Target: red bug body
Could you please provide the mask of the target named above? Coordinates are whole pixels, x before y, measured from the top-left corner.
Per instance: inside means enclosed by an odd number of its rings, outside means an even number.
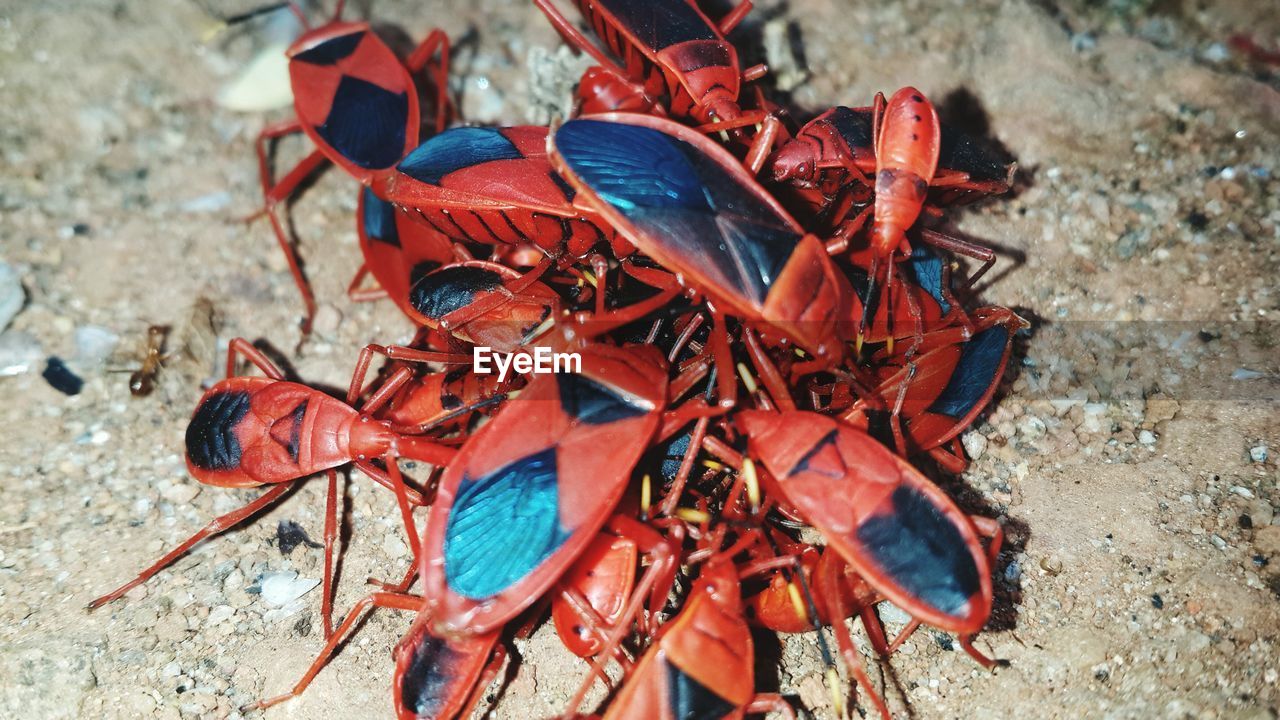
[[[581,372],[535,376],[518,398],[509,402],[467,441],[443,477],[424,532],[420,566],[429,603],[430,622],[441,634],[482,633],[500,626],[546,591],[585,549],[618,503],[634,466],[656,430],[666,398],[666,364],[655,349],[643,346],[620,348],[592,344],[581,350]]]
[[[304,34],[288,49],[289,69],[297,116],[302,129],[326,157],[366,185],[373,183],[378,174],[387,172],[408,152],[417,146],[420,123],[418,94],[409,71],[399,57],[373,33],[368,23],[334,21]],[[377,133],[359,125],[375,118],[386,123]]]
[[[397,717],[401,720],[417,720],[421,718],[448,719],[467,716],[497,668],[504,654],[498,642],[499,631],[446,639],[432,634],[426,623],[416,622],[397,647],[393,693]]]
[[[992,586],[988,563],[970,519],[938,488],[906,462],[861,431],[826,416],[808,412],[770,413],[747,410],[736,418],[739,425],[748,436],[752,452],[764,460],[774,492],[824,535],[829,544],[877,591],[925,623],[964,635],[975,633],[985,624],[992,608]]]
[[[381,196],[386,179],[394,173],[396,163],[417,144],[420,130],[419,100],[412,74],[423,68],[438,49],[441,56],[435,80],[437,95],[436,130],[442,129],[449,111],[445,96],[449,47],[446,35],[434,30],[403,63],[366,23],[340,22],[341,2],[333,20],[323,26],[306,32],[287,50],[296,117],[263,129],[256,143],[265,209],[306,305],[305,333],[315,312],[315,302],[289,238],[276,212],[276,206],[294,193],[301,183],[328,159]],[[301,131],[308,135],[317,148],[276,183],[268,160],[268,143],[277,138]]]
[[[793,138],[785,142],[770,156],[768,163],[774,181],[793,184],[799,187],[820,189],[822,201],[830,202],[841,190],[873,183],[877,165],[873,134],[873,107],[851,108],[838,106],[823,113],[800,129]],[[941,127],[938,166],[930,192],[930,203],[970,201],[986,195],[1003,193],[1009,189],[1014,166],[999,159],[963,133],[952,128]]]
[[[738,103],[742,77],[736,50],[725,38],[721,30],[707,18],[692,0],[577,0],[577,5],[598,35],[623,63],[617,73],[639,86],[648,98],[664,98],[666,108],[672,115],[692,118],[701,123],[736,120],[742,114]],[[586,42],[552,4],[543,0],[534,2],[543,11],[566,39],[612,66],[597,50]],[[751,4],[746,5],[725,22],[731,27],[739,21]]]
[[[966,463],[956,448],[943,448],[968,428],[989,403],[999,385],[1010,354],[1014,335],[1026,322],[1006,308],[988,307],[974,311],[972,335],[958,341],[947,339],[948,333],[937,333],[939,341],[935,343],[933,335],[926,335],[919,355],[909,360],[893,359],[878,371],[881,381],[872,398],[860,400],[842,417],[856,425],[869,420],[873,427],[883,419],[889,420],[889,427],[879,427],[877,435],[884,442],[895,445],[899,453],[928,452],[950,472],[962,472]]]
[[[385,189],[385,197],[430,227],[457,241],[515,245],[531,243],[554,255],[566,251],[580,258],[602,241],[612,242],[616,254],[627,255],[629,247],[616,241],[611,228],[573,204],[573,191],[556,174],[546,156],[546,127],[520,126],[503,128],[471,127],[455,128],[430,138],[405,158]]]
[[[542,282],[534,282],[513,293],[507,288],[520,280],[521,274],[501,264],[482,261],[467,261],[448,265],[425,275],[415,282],[408,295],[408,315],[421,325],[433,328],[443,327],[458,339],[501,352],[513,352],[532,340],[545,321],[559,314],[560,297]],[[468,308],[481,308],[482,302],[486,308],[481,312],[471,312]],[[492,295],[500,295],[502,301],[487,299]],[[463,321],[449,321],[464,315]]]
[[[846,310],[856,301],[841,271],[830,260],[820,240],[805,231],[751,176],[731,154],[698,132],[668,120],[645,115],[614,113],[571,121],[558,129],[551,155],[562,173],[590,204],[636,246],[711,300],[718,310],[755,323],[777,328],[818,357],[837,358],[843,353],[840,338],[852,336],[844,320],[857,315]]]
[[[905,238],[906,230],[914,224],[922,209],[929,185],[936,170],[941,146],[940,125],[933,105],[915,88],[906,87],[899,90],[891,97],[880,121],[879,134],[876,140],[875,222],[872,231],[873,248],[880,257],[887,257],[899,249],[906,255],[910,251]]]
[[[349,295],[356,301],[389,298],[408,315],[412,313],[409,297],[410,288],[423,275],[458,259],[451,239],[410,217],[408,212],[377,197],[369,187],[361,188],[357,208],[357,230],[361,252],[365,263],[349,289]],[[370,289],[358,288],[365,274],[371,274],[378,286]]]
[[[90,609],[103,605],[150,578],[205,538],[233,526],[271,505],[288,489],[290,482],[327,470],[328,482],[325,534],[325,588],[322,612],[327,637],[331,633],[332,557],[337,534],[337,480],[333,468],[353,462],[377,482],[396,490],[407,528],[411,528],[408,489],[368,462],[374,458],[383,458],[392,477],[399,478],[394,458],[409,457],[435,465],[448,464],[456,451],[419,437],[400,434],[390,423],[370,417],[410,376],[406,369],[393,376],[358,412],[352,405],[358,395],[358,382],[368,361],[357,363],[357,374],[346,403],[302,384],[285,381],[282,372],[263,354],[242,338],[232,339],[228,353],[228,377],[206,392],[196,409],[186,431],[187,466],[195,479],[208,484],[233,487],[274,486],[247,505],[216,519],[123,586],[91,602]],[[232,377],[237,352],[259,367],[268,377]]]
[[[748,712],[764,712],[767,708],[795,717],[789,706],[778,696],[760,696],[755,693],[753,641],[743,615],[738,578],[732,563],[720,557],[707,562],[678,616],[663,626],[660,636],[637,663],[604,715],[605,720],[620,720],[634,718],[669,720],[688,717],[741,718]]]
[[[607,647],[606,634],[624,622],[629,626],[633,618],[624,614],[635,592],[648,593],[649,624],[642,626],[650,636],[656,627],[655,620],[675,582],[684,530],[680,524],[670,525],[670,538],[664,536],[648,525],[634,520],[634,514],[621,512],[610,519],[608,531],[599,534],[560,582],[559,592],[552,600],[552,616],[557,632],[567,649],[584,659],[597,655]],[[649,569],[637,588],[638,561],[643,553],[649,560]]]

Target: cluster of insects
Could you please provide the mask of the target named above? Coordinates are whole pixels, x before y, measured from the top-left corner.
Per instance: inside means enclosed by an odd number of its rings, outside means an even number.
[[[258,144],[265,209],[303,297],[307,330],[316,304],[276,209],[326,162],[338,165],[360,183],[356,224],[364,259],[348,290],[352,301],[390,299],[420,328],[412,343],[363,347],[344,399],[289,380],[255,345],[232,341],[224,380],[205,392],[186,430],[186,458],[193,477],[210,485],[269,488],[253,502],[216,520],[92,607],[115,600],[206,538],[248,519],[308,475],[327,474],[323,650],[292,691],[251,705],[262,709],[301,694],[370,607],[397,608],[416,617],[395,651],[393,698],[398,717],[466,717],[496,675],[513,637],[528,634],[549,616],[566,648],[586,660],[581,687],[563,712],[576,717],[595,682],[606,684],[605,718],[709,718],[794,710],[783,696],[757,691],[751,626],[786,633],[816,632],[836,704],[856,695],[888,717],[846,620],[859,617],[868,642],[885,663],[920,624],[951,634],[980,665],[996,664],[972,644],[993,609],[992,568],[1002,543],[999,522],[967,514],[921,470],[960,473],[967,463],[958,437],[991,402],[1023,320],[1005,307],[967,308],[960,298],[996,258],[990,250],[923,226],[944,208],[1008,191],[1012,167],[941,122],[922,92],[906,87],[865,107],[834,107],[799,128],[754,84],[767,70],[741,66],[729,35],[752,7],[744,0],[717,23],[690,0],[577,0],[598,45],[550,0],[534,0],[562,36],[597,63],[580,78],[575,116],[550,126],[476,127],[457,123],[447,96],[449,39],[437,30],[402,60],[363,23],[334,19],[304,33],[288,52],[296,116],[265,129]],[[338,525],[337,470],[349,464],[394,494],[415,560],[401,579],[367,595],[334,627],[332,568]],[[473,365],[476,346],[517,355],[552,350],[580,361],[555,373],[484,374]],[[304,132],[316,149],[276,180],[267,151],[273,138]],[[876,612],[888,600],[913,618],[895,638],[888,635]],[[961,283],[957,253],[980,263]],[[838,689],[837,656],[856,685]],[[262,374],[237,375],[243,357]]]

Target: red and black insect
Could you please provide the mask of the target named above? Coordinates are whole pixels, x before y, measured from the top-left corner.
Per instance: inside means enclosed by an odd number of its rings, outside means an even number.
[[[359,410],[354,408],[367,359],[360,363],[346,402],[305,385],[286,381],[283,374],[264,354],[242,338],[233,339],[228,352],[227,377],[205,393],[186,430],[186,455],[188,470],[200,483],[225,487],[272,487],[244,507],[219,517],[127,583],[88,604],[91,610],[115,599],[159,572],[202,540],[234,526],[274,503],[298,480],[324,471],[328,478],[325,532],[325,580],[322,612],[327,635],[331,633],[332,567],[338,508],[336,468],[352,462],[378,483],[396,491],[403,515],[408,519],[410,503],[425,505],[422,497],[404,486],[394,459],[404,457],[442,467],[452,459],[457,450],[408,432],[421,433],[442,417],[418,419],[417,427],[401,427],[371,417],[411,376],[405,369],[386,381]],[[267,377],[235,377],[237,353],[254,363]],[[373,464],[375,458],[385,463],[385,472]],[[447,355],[434,359],[451,360]]]
[[[433,628],[446,635],[484,633],[501,626],[547,591],[585,550],[617,506],[634,467],[658,427],[666,401],[667,374],[665,362],[653,348],[590,345],[580,350],[581,372],[535,376],[519,397],[509,402],[465,443],[441,480],[424,532],[419,564],[428,600],[427,609]]]
[[[436,95],[435,131],[442,130],[448,118],[447,81],[449,42],[443,31],[433,30],[404,62],[372,30],[368,23],[340,21],[344,1],[338,1],[333,18],[321,27],[307,30],[287,51],[296,117],[265,127],[256,143],[264,200],[263,214],[267,214],[306,305],[305,333],[315,312],[314,296],[304,276],[292,244],[276,212],[277,206],[295,192],[301,183],[327,161],[333,163],[381,196],[380,188],[404,155],[417,146],[421,123],[418,92],[413,78],[439,53],[434,80]],[[267,153],[270,141],[299,132],[304,132],[317,147],[277,182],[274,178]],[[306,19],[296,6],[290,5],[306,27]]]
[[[844,192],[859,189],[867,191],[861,197],[866,198],[873,187],[877,164],[873,134],[874,109],[838,106],[823,113],[800,129],[793,138],[785,142],[769,157],[767,164],[773,181],[821,191],[815,211],[824,209]],[[930,184],[929,204],[936,205],[975,200],[985,196],[1009,191],[1015,166],[1002,160],[964,133],[949,126],[941,125],[938,168]]]
[[[882,380],[870,396],[858,400],[843,416],[846,421],[868,427],[868,431],[902,454],[927,452],[948,472],[961,473],[967,465],[958,438],[987,406],[998,387],[1009,358],[1015,333],[1026,325],[1025,321],[1006,308],[988,307],[973,312],[973,336],[959,341],[943,341],[931,347],[932,338],[926,336],[925,347],[913,358],[884,366],[878,371]]]
[[[859,304],[842,272],[829,257],[821,241],[806,232],[746,171],[732,155],[705,136],[669,120],[646,115],[616,113],[569,121],[553,137],[552,157],[564,177],[579,190],[582,201],[594,207],[642,251],[675,276],[653,271],[640,278],[648,283],[674,285],[675,278],[707,297],[717,321],[711,340],[720,371],[721,403],[733,403],[733,363],[728,356],[729,342],[720,314],[732,315],[778,338],[789,338],[818,359],[818,366],[836,364],[844,355],[843,339],[852,337],[851,320],[861,314]]]
[[[693,0],[580,0],[576,3],[597,34],[622,62],[620,66],[584,37],[550,0],[534,0],[565,40],[600,63],[579,91],[584,100],[584,111],[639,109],[647,112],[658,105],[674,116],[725,127],[760,122],[763,112],[744,118],[738,102],[743,79],[755,79],[764,74],[763,65],[741,71],[736,48],[723,37],[739,24],[753,6],[750,0],[741,1],[718,25],[710,21]]]
[[[735,564],[725,555],[715,555],[702,565],[699,576],[678,615],[663,626],[658,637],[628,674],[624,683],[603,715],[606,720],[638,718],[668,720],[683,718],[741,718],[748,714],[775,712],[794,719],[794,710],[780,695],[756,693],[754,682],[754,654],[751,633],[744,619],[740,585]],[[570,704],[569,711],[575,713],[584,693],[580,692]]]
[[[384,197],[436,231],[457,241],[499,245],[533,244],[556,257],[566,252],[580,258],[602,243],[609,243],[618,257],[628,255],[633,249],[590,211],[574,205],[574,190],[557,175],[546,156],[546,127],[520,126],[516,127],[457,127],[428,139],[404,158],[385,190]]]
[[[751,454],[761,459],[769,472],[764,475],[764,487],[822,533],[829,546],[840,554],[872,588],[924,623],[959,634],[966,649],[971,648],[969,637],[985,625],[992,607],[991,559],[980,544],[974,524],[936,485],[864,432],[827,416],[809,412],[771,413],[753,410],[739,413],[734,420],[748,437]]]

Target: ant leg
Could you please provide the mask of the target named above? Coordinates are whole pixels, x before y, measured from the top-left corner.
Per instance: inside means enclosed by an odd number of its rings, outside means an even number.
[[[968,467],[968,462],[963,453],[958,436],[948,443],[928,450],[929,455],[941,468],[950,473],[958,475],[964,472]]]
[[[246,505],[215,519],[151,566],[142,571],[137,577],[109,593],[90,602],[87,608],[95,609],[121,596],[133,588],[148,580],[161,570],[186,553],[194,546],[207,537],[218,534],[238,524],[279,499],[289,488],[290,484],[277,484]]]
[[[226,371],[226,377],[230,378],[235,376],[237,354],[243,357],[257,367],[270,379],[281,381],[286,380],[283,372],[263,353],[244,338],[238,337],[231,340],[229,344]]]
[[[423,599],[413,595],[379,592],[375,592],[357,602],[341,625],[331,637],[304,675],[289,692],[245,705],[241,708],[241,712],[264,709],[300,695],[312,681],[348,634],[370,607],[390,608],[409,611],[419,611],[423,604]]]

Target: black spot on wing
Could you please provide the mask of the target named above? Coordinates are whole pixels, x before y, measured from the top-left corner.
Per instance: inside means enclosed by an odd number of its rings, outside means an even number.
[[[576,190],[556,172],[552,171],[547,174],[553,182],[560,189],[564,195],[565,200],[571,202],[576,196]]]
[[[453,650],[447,641],[428,632],[422,632],[407,651],[412,653],[401,684],[401,702],[404,708],[414,713],[417,718],[433,718],[438,716],[446,704],[457,697],[460,689],[452,686],[457,682],[456,666],[467,657]]]
[[[371,240],[385,243],[397,247],[401,247],[396,220],[396,212],[393,205],[377,197],[370,188],[364,187],[362,191],[363,211],[361,221],[366,236]]]
[[[574,373],[562,373],[556,375],[561,404],[567,414],[576,419],[591,425],[602,425],[647,414],[652,408],[646,407],[618,394],[609,388],[585,376]]]
[[[838,429],[833,429],[811,447],[807,453],[798,461],[792,471],[793,473],[806,472],[813,472],[837,479],[847,477],[849,471],[838,451],[836,444]]]
[[[608,10],[622,26],[631,32],[641,44],[654,50],[660,50],[676,44],[692,40],[708,40],[717,39],[717,34],[695,10],[687,0],[596,0],[596,4]]]
[[[300,444],[302,423],[308,406],[308,400],[303,400],[294,410],[287,415],[277,419],[272,424],[269,431],[272,438],[285,447],[293,461],[297,463]]]
[[[318,135],[354,165],[368,169],[378,169],[390,167],[400,159],[404,150],[406,126],[408,119],[408,98],[406,93],[395,93],[362,79],[344,75],[339,83],[328,115],[324,123],[316,127]]]
[[[949,313],[951,308],[943,293],[944,281],[943,262],[941,258],[931,252],[923,244],[919,244],[913,249],[908,265],[914,276],[918,285],[923,289],[938,303],[943,315]]]
[[[490,269],[468,266],[455,266],[430,273],[417,281],[410,290],[410,304],[427,318],[438,319],[471,303],[479,292],[493,289],[502,286],[502,277]]]
[[[705,686],[670,662],[666,662],[669,706],[672,717],[678,720],[718,720],[725,717],[736,709],[734,705]]]
[[[980,588],[978,569],[959,531],[924,494],[907,485],[901,485],[892,492],[892,512],[870,518],[857,529],[857,538],[866,548],[874,562],[897,584],[912,596],[943,613],[958,617],[965,615],[969,600]]]
[[[842,105],[832,109],[828,121],[850,148],[870,148],[872,144],[872,120],[870,111],[855,111]]]
[[[1008,345],[1009,333],[1004,326],[996,325],[977,334],[966,342],[956,367],[946,387],[930,407],[928,411],[958,418],[966,416],[997,379],[995,375]]]
[[[293,60],[321,66],[333,65],[352,54],[365,35],[365,31],[359,31],[331,38],[313,47],[294,55]]]
[[[239,466],[242,451],[234,430],[248,412],[251,399],[249,393],[242,391],[227,391],[215,393],[204,398],[188,426],[185,435],[187,454],[193,466],[207,470],[231,470]]]
[[[519,459],[489,474],[476,478],[464,477],[448,519],[445,533],[444,554],[446,580],[450,588],[459,595],[478,600],[495,596],[528,575],[571,536],[560,524],[558,509],[558,483],[556,448],[552,446],[540,452]]]
[[[513,143],[495,127],[460,127],[445,131],[426,140],[401,161],[397,169],[406,175],[425,183],[437,185],[448,175],[460,169],[494,161],[519,159],[523,156]]]

